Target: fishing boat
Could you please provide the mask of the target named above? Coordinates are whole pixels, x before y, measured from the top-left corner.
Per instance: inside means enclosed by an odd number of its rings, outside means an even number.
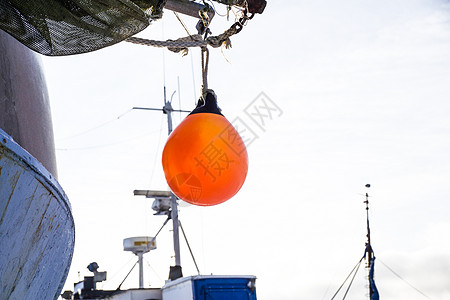
[[[156,249],[155,237],[131,237],[124,240],[124,250],[133,252],[138,256],[138,260],[116,290],[102,290],[96,288],[97,283],[105,281],[107,277],[107,271],[97,272],[98,265],[95,261],[88,265],[88,269],[93,273],[93,276],[85,276],[82,281],[74,283],[74,287],[73,291],[68,290],[61,294],[62,298],[67,300],[78,299],[129,300],[127,299],[140,300],[200,300],[204,299],[215,300],[228,300],[232,299],[241,300],[256,300],[256,276],[246,275],[197,275],[181,277],[180,268],[171,267],[170,277],[162,287],[158,288],[144,288],[143,284],[144,280],[143,273],[143,255],[151,250]],[[123,290],[120,288],[122,284],[137,264],[139,265],[139,287],[128,289]]]
[[[57,299],[68,274],[74,247],[74,222],[69,201],[57,180],[56,163],[49,103],[44,77],[40,69],[40,61],[34,53],[5,33],[0,31],[0,215],[0,299]]]
[[[229,46],[229,37],[242,31],[244,24],[257,13],[262,13],[266,4],[266,0],[213,0],[229,7],[239,7],[243,16],[220,36],[209,36],[208,28],[215,10],[209,5],[187,0],[158,0],[140,1],[130,0],[92,1],[70,0],[30,1],[13,0],[0,2],[1,17],[0,22],[0,109],[0,296],[6,299],[58,299],[72,260],[75,237],[74,221],[69,200],[58,182],[49,101],[44,79],[36,52],[48,56],[59,56],[79,54],[97,50],[124,41],[167,48],[176,52],[183,52],[189,47],[202,47],[202,53],[207,53],[207,47]],[[255,276],[204,276],[182,277],[181,267],[178,262],[171,269],[170,282],[160,289],[149,291],[149,295],[143,295],[143,287],[137,290],[105,292],[99,297],[115,299],[201,299],[194,295],[207,293],[213,299],[256,299]],[[172,41],[154,43],[132,37],[163,16],[163,9],[168,9],[198,18],[198,34]],[[92,264],[94,276],[79,283],[73,295],[86,299],[85,291],[96,291],[95,283],[103,278]],[[178,232],[176,198],[172,193],[171,197],[170,215]],[[138,241],[139,245],[133,246],[146,248],[152,244]],[[207,89],[205,73],[203,89]],[[179,289],[187,298],[180,297]]]

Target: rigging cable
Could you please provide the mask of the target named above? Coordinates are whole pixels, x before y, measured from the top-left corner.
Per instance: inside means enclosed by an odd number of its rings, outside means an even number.
[[[120,284],[117,288],[116,290],[118,290],[116,291],[120,290],[121,287],[124,282],[128,277],[131,273],[133,269],[134,269],[138,262],[137,260],[131,269]]]
[[[181,19],[178,13],[174,11],[173,12],[180,23],[188,35],[191,36],[191,35],[187,27],[183,21]]]
[[[179,224],[181,229],[187,245],[189,250],[194,263],[198,273],[199,276],[200,274],[200,272],[196,261],[191,248],[187,238],[185,232],[181,223],[181,221],[179,221]]]
[[[102,287],[112,281],[119,273],[120,272],[133,260],[134,260],[134,257],[131,257],[126,263],[122,265],[118,271],[114,273]]]
[[[156,238],[159,234],[163,228],[171,218],[171,217],[169,214],[167,218],[161,227],[158,231],[153,238],[150,243],[152,243]]]
[[[146,133],[147,134],[136,136],[110,143],[84,147],[66,148],[56,148],[56,150],[61,151],[72,151],[85,150],[89,150],[107,147],[113,146],[124,143],[151,135],[157,132],[157,130]]]
[[[161,119],[159,133],[158,141],[157,146],[155,150],[155,155],[154,157],[153,166],[150,177],[150,187],[152,184],[156,167],[156,162],[157,164],[158,156],[157,157],[156,153],[159,153],[160,143],[161,143],[161,139],[163,128],[163,124],[164,118],[162,117]]]
[[[191,69],[193,85],[194,99],[194,107],[197,103],[197,99],[196,90],[195,92],[196,88],[195,75],[194,68],[193,57],[192,53],[190,53],[191,63]]]
[[[401,277],[401,276],[388,266],[382,261],[378,258],[379,263],[380,262],[390,271],[396,276],[411,287],[412,288],[422,295],[428,299],[432,300],[432,298],[431,298],[415,287],[407,281]]]
[[[226,14],[222,14],[218,13],[217,9],[216,9],[214,4],[213,2],[209,0],[210,1],[207,1],[212,8],[214,12],[215,13],[221,17],[224,17],[228,15]],[[204,4],[206,4],[206,1],[203,1]],[[228,7],[230,7],[229,5]],[[228,11],[228,8],[227,9]]]
[[[344,281],[338,289],[331,299],[332,300],[333,300],[345,284],[346,282],[352,274],[357,272],[361,263],[364,258],[364,256],[363,256],[354,267]],[[347,290],[346,294],[348,292],[348,288]],[[353,277],[352,282],[354,278],[355,277]],[[356,272],[355,270],[356,268]],[[350,284],[351,286],[351,283]]]
[[[117,120],[118,120],[132,111],[134,109],[130,109],[125,112],[121,114],[115,118],[110,120],[91,128],[81,132],[68,136],[62,138],[58,138],[58,140],[62,140],[69,139],[83,135],[102,127]]]
[[[181,104],[181,99],[180,84],[179,76],[177,76],[177,81],[178,95],[178,99],[180,111],[179,113],[180,121],[180,123],[182,119]]]
[[[147,264],[150,269],[151,269],[158,279],[159,280],[164,283],[165,280],[161,278],[154,268],[151,265],[148,260],[144,257],[143,258],[143,259]]]
[[[362,259],[361,259],[358,265],[356,270],[355,271],[353,276],[345,293],[343,298],[341,299],[343,300],[345,299],[352,284],[358,271],[361,264]]]

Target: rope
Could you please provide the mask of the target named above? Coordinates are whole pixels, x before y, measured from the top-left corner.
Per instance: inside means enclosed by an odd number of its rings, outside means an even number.
[[[205,39],[204,40],[200,34],[191,35],[174,40],[169,40],[163,41],[143,39],[144,38],[131,37],[125,40],[126,41],[131,43],[149,46],[160,47],[167,47],[171,51],[178,53],[178,52],[182,52],[183,55],[186,55],[189,47],[205,47],[210,46],[214,48],[217,48],[223,45],[227,48],[231,47],[230,37],[240,32],[243,28],[247,21],[253,18],[254,14],[248,14],[244,11],[244,15],[228,29],[221,34],[216,36],[211,36]]]
[[[208,70],[209,56],[209,50],[206,48],[208,47],[202,47],[201,57],[202,69],[202,79],[203,83],[202,88],[202,95],[204,96],[208,88],[207,77]]]
[[[174,40],[158,41],[160,40],[151,40],[135,37],[131,37],[125,40],[131,43],[142,45],[158,47],[167,47],[171,51],[176,53],[181,52],[185,55],[187,54],[187,48],[196,47],[205,47],[209,45],[214,48],[217,48],[224,45],[227,49],[231,47],[231,42],[229,38],[238,32],[234,29],[229,29],[220,35],[208,37],[205,41],[200,34],[196,34],[184,37]]]
[[[126,41],[135,44],[158,47],[166,47],[171,51],[178,53],[181,52],[183,56],[188,55],[188,48],[193,47],[201,47],[202,79],[203,83],[202,88],[202,95],[204,95],[208,89],[207,77],[209,58],[209,51],[207,45],[216,48],[223,46],[227,49],[231,47],[231,42],[230,37],[240,32],[248,21],[254,17],[254,14],[248,13],[247,7],[243,12],[241,18],[221,34],[220,35],[207,37],[209,31],[208,28],[209,24],[208,20],[203,17],[201,18],[204,23],[205,29],[206,27],[204,38],[199,34],[191,35],[177,14],[175,14],[187,32],[189,36],[180,38],[175,40],[169,40],[163,41],[143,39],[144,38],[131,37],[125,40]]]
[[[143,39],[144,38],[131,37],[125,40],[128,42],[141,45],[151,46],[163,48],[161,47],[167,47],[171,51],[176,53],[181,52],[184,57],[188,52],[187,48],[194,47],[200,47],[207,46],[207,42],[203,39],[201,35],[197,34],[184,37],[180,38],[176,40],[169,40],[163,41]]]

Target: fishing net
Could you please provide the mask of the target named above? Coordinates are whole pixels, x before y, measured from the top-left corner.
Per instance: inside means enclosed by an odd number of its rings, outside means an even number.
[[[163,9],[167,1],[192,2],[188,0],[0,0],[0,29],[4,30],[26,46],[39,53],[50,56],[62,56],[89,52],[118,43],[132,36],[146,28],[152,21],[162,17]],[[262,13],[266,4],[266,0],[213,0],[226,5],[243,7],[250,13]]]
[[[151,21],[162,17],[162,9],[166,0],[0,0],[0,28],[7,32],[28,47],[44,55],[55,56],[68,55],[89,52],[117,43],[145,29]]]

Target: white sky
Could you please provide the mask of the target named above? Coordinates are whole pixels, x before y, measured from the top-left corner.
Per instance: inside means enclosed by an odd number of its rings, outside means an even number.
[[[256,274],[258,299],[330,299],[363,253],[365,238],[364,192],[370,193],[372,242],[377,257],[376,282],[382,299],[427,299],[391,273],[380,261],[386,264],[411,284],[433,299],[450,299],[450,208],[448,202],[450,191],[450,83],[450,5],[442,0],[340,1],[270,1],[263,15],[257,15],[232,42],[232,50],[211,49],[209,84],[215,91],[224,114],[230,121],[239,116],[258,133],[258,139],[248,148],[250,165],[247,179],[241,191],[232,200],[214,207],[181,206],[180,216],[202,274]],[[126,237],[155,234],[166,218],[152,215],[151,200],[133,196],[133,189],[166,189],[160,158],[167,134],[166,117],[159,112],[133,111],[116,119],[134,106],[163,107],[164,73],[169,98],[180,80],[182,109],[192,109],[200,90],[200,56],[198,48],[186,57],[171,53],[160,49],[123,43],[93,53],[61,58],[43,58],[52,106],[60,182],[71,200],[76,226],[76,246],[72,265],[65,289],[71,289],[74,281],[90,274],[85,267],[94,260],[108,273],[108,281],[99,287],[115,289],[134,263],[133,255],[122,251],[122,240]],[[158,249],[145,256],[151,267],[146,268],[145,286],[160,287],[163,283],[173,262],[171,226],[167,226],[157,239]],[[243,111],[260,93],[264,93],[284,111],[268,123],[265,133],[251,123]],[[171,13],[167,11],[163,20],[155,23],[138,36],[158,39],[177,38],[186,34]],[[360,299],[366,293],[365,272],[361,269],[347,299]],[[197,274],[186,246],[182,239],[182,263],[184,275]],[[213,34],[220,34],[227,26],[217,14],[212,26]],[[136,269],[122,288],[137,287]],[[184,16],[187,25],[193,33],[195,23]],[[179,108],[178,94],[174,95],[174,107]],[[363,187],[367,183],[372,184],[370,191]]]

